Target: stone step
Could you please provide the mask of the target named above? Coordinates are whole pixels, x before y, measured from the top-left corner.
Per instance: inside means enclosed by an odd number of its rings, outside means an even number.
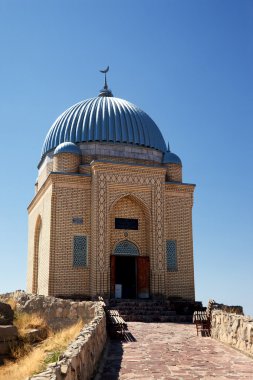
[[[164,316],[163,315],[159,316],[139,315],[123,315],[122,313],[122,318],[127,322],[167,322],[186,323],[192,323],[192,317],[190,316],[184,315]]]
[[[135,309],[125,308],[109,308],[112,310],[117,310],[121,313],[136,314],[140,313],[143,314],[165,314],[169,313],[169,315],[177,313],[173,310],[163,309],[148,310],[144,309],[140,309],[134,308]]]
[[[111,301],[109,302],[111,306],[121,305],[124,306],[132,306],[143,307],[153,305],[151,306],[155,306],[153,307],[159,306],[157,307],[166,305],[166,307],[171,307],[171,304],[169,303],[160,302],[152,301],[144,301],[138,302],[132,301],[134,302],[130,302],[120,301],[122,302],[116,301]]]
[[[111,310],[118,310],[120,314],[149,314],[160,315],[158,314],[172,315],[176,314],[176,312],[172,310],[152,310],[134,309],[117,309],[119,308],[112,309],[111,307]]]
[[[111,310],[118,310],[121,315],[135,315],[137,314],[142,315],[161,316],[161,315],[168,316],[172,316],[176,315],[176,312],[171,310],[152,310],[146,311],[148,310],[127,309],[116,309],[111,308]]]
[[[169,322],[188,323],[192,323],[192,315],[181,315],[181,313],[176,313],[174,306],[170,301],[150,300],[129,300],[113,299],[109,301],[109,305],[110,309],[114,310],[118,310],[120,314],[126,322],[130,321],[149,322]]]
[[[192,323],[192,315],[177,315],[177,322],[180,323]]]
[[[111,306],[115,306],[134,307],[151,307],[149,306],[156,307],[165,307],[169,308],[173,307],[169,304],[163,303],[153,303],[149,302],[141,303],[122,303],[111,302],[110,304]]]
[[[119,304],[112,304],[108,307],[112,308],[123,309],[134,309],[151,310],[173,310],[175,309],[171,307],[164,304],[162,305],[154,305],[150,304],[144,305],[137,305],[131,304],[127,305]]]
[[[126,315],[122,314],[122,318],[127,322],[133,321],[138,322],[175,322],[177,321],[177,317],[176,315],[172,316],[161,316],[143,315],[139,314],[135,315]]]
[[[154,303],[158,304],[167,303],[167,304],[171,303],[171,301],[165,300],[154,300],[145,298],[141,299],[125,299],[113,298],[109,300],[109,302],[124,303]]]
[[[114,303],[109,305],[110,308],[125,309],[140,309],[151,310],[155,309],[160,310],[173,310],[175,309],[165,304],[156,305],[150,304],[114,304]]]

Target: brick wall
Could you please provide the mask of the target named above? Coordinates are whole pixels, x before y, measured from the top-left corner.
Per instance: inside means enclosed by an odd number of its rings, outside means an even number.
[[[44,160],[39,169],[38,176],[37,184],[36,189],[36,193],[42,186],[45,182],[48,176],[53,169],[53,162],[52,158],[48,155]]]
[[[82,158],[78,155],[69,153],[62,153],[55,155],[53,159],[53,171],[56,172],[61,172],[76,173],[79,171],[79,167],[81,159]]]
[[[48,187],[44,189],[45,190],[38,195],[36,201],[29,208],[28,233],[28,261],[27,284],[27,289],[29,293],[35,291],[35,287],[37,287],[37,293],[46,295],[48,294],[49,278],[50,245],[51,245],[50,237],[51,229],[51,209],[52,187],[50,183],[48,183]],[[38,235],[38,226],[40,228],[40,232]],[[38,258],[35,257],[37,253]]]
[[[166,271],[167,295],[180,297],[191,300],[195,299],[194,288],[194,278],[193,255],[192,224],[192,195],[194,188],[193,186],[185,187],[178,185],[172,185],[166,184],[165,201],[165,245],[167,240],[176,240],[177,250],[178,271],[174,272],[170,272]]]
[[[96,143],[92,142],[90,143],[80,144],[80,148],[82,152],[82,156],[81,158],[82,164],[89,164],[94,160],[105,160],[119,162],[128,162],[136,164],[151,165],[160,165],[164,154],[154,149],[138,146],[124,144],[104,143],[98,142]],[[40,164],[38,179],[38,188],[39,190],[46,180],[51,171],[62,172],[77,172],[78,170],[76,166],[77,163],[77,155],[71,155],[70,153],[63,153],[53,157],[53,151],[50,151]]]
[[[46,268],[45,275],[39,274],[40,290],[53,295],[60,295],[64,296],[78,294],[94,296],[98,294],[108,295],[110,291],[110,257],[117,242],[125,239],[124,230],[115,230],[114,225],[115,217],[134,218],[139,219],[139,231],[129,230],[127,238],[138,246],[141,255],[150,256],[151,280],[151,293],[182,297],[190,300],[194,299],[193,243],[192,238],[192,210],[194,186],[177,183],[165,183],[166,167],[160,167],[111,162],[93,161],[89,166],[80,165],[85,174],[66,174],[51,173],[39,191],[29,207],[29,252],[28,289],[32,289],[33,256],[36,251],[34,244],[35,224],[40,214],[42,223],[43,251],[44,262],[40,264]],[[78,234],[88,236],[88,268],[73,267],[73,236]],[[178,272],[167,272],[166,261],[166,240],[177,240]],[[83,218],[83,224],[73,224],[73,218]],[[50,275],[47,273],[50,261]],[[177,173],[178,164],[174,168]],[[49,183],[51,188],[48,196]],[[50,284],[45,286],[46,281]]]
[[[182,166],[177,164],[167,164],[166,167],[167,171],[166,172],[166,181],[173,182],[182,182]]]
[[[53,221],[52,236],[52,250],[54,258],[52,265],[52,280],[51,293],[55,295],[70,295],[79,294],[90,295],[89,278],[89,274],[91,262],[91,249],[90,241],[91,227],[90,223],[91,215],[91,189],[90,178],[84,177],[78,177],[58,175],[53,175],[54,189],[54,202],[53,200],[54,213],[52,216]],[[73,267],[73,239],[74,235],[85,235],[88,239],[88,267]],[[73,223],[73,218],[79,218],[83,220],[83,224],[77,224]]]

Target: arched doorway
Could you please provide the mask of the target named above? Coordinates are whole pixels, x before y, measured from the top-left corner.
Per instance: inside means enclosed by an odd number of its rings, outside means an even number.
[[[135,244],[128,240],[124,240],[117,243],[111,256],[111,294],[112,298],[149,298],[149,275],[150,271],[149,264],[149,257],[140,256],[138,248]]]

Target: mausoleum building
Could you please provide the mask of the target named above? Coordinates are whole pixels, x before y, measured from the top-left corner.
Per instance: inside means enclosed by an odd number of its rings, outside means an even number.
[[[72,106],[60,115],[50,129],[44,141],[41,158],[38,167],[38,177],[35,187],[35,195],[28,207],[29,219],[28,265],[27,288],[28,292],[46,295],[70,297],[95,297],[99,295],[112,297],[132,298],[181,297],[188,300],[194,300],[194,275],[193,260],[192,215],[194,185],[182,182],[182,164],[180,158],[169,150],[157,125],[144,111],[127,101],[113,96],[106,83],[98,97],[82,101]]]

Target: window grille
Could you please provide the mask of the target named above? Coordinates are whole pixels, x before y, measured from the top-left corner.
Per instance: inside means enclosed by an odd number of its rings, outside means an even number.
[[[83,224],[83,218],[79,217],[73,217],[72,220],[73,225],[74,224],[79,224],[77,225],[82,224]]]
[[[87,237],[85,236],[74,236],[73,253],[73,266],[78,267],[83,267],[87,266]]]
[[[170,271],[176,271],[178,270],[177,265],[177,250],[176,241],[174,240],[167,240],[166,243],[166,252],[167,266],[167,270]]]
[[[129,241],[125,240],[120,242],[119,242],[115,248],[114,253],[116,255],[123,255],[134,256],[138,256],[139,254],[139,252],[137,246],[133,243]]]

